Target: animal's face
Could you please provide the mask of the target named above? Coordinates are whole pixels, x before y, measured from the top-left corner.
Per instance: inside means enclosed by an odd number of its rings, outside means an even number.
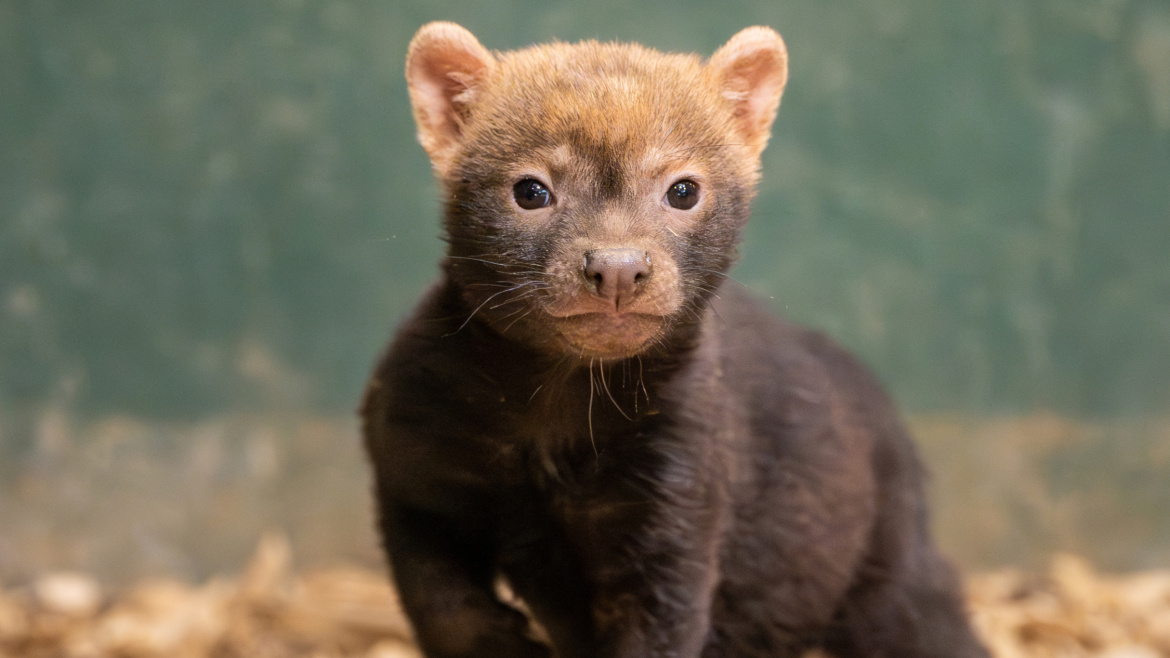
[[[476,318],[543,351],[593,358],[618,358],[640,354],[671,333],[672,328],[693,322],[731,263],[757,177],[758,162],[786,77],[786,57],[778,35],[762,27],[743,31],[706,63],[693,56],[668,55],[631,45],[586,43],[548,45],[492,56],[461,27],[443,23],[425,26],[412,42],[407,75],[421,138],[447,191],[448,273],[461,288]]]

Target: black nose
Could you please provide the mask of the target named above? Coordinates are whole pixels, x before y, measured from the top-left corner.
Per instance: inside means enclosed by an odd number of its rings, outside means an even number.
[[[587,283],[598,296],[613,303],[618,310],[632,299],[652,273],[649,254],[642,250],[627,248],[593,250],[585,253],[583,271]]]

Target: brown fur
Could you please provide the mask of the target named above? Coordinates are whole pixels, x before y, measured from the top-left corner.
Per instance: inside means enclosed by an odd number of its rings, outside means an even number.
[[[787,53],[778,34],[761,26],[741,31],[707,61],[626,44],[556,43],[492,55],[458,25],[438,23],[422,27],[409,48],[407,76],[420,137],[447,195],[443,276],[404,325],[370,383],[363,408],[367,448],[374,464],[382,531],[402,599],[427,656],[545,656],[550,650],[530,634],[528,617],[497,599],[492,583],[503,576],[545,628],[558,656],[667,657],[791,656],[816,645],[842,656],[984,656],[964,619],[954,578],[928,538],[919,463],[893,408],[864,368],[822,336],[782,323],[741,291],[724,284],[755,188],[760,159],[787,77]],[[532,179],[548,189],[548,206],[521,207],[516,187]],[[669,199],[679,180],[696,185],[696,205],[684,209]]]

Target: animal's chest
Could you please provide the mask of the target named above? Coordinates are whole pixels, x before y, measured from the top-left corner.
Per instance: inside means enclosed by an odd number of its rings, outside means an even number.
[[[476,418],[467,425],[478,429],[475,452],[490,456],[479,471],[488,482],[497,553],[502,561],[534,559],[560,550],[587,564],[626,541],[634,541],[659,524],[667,507],[701,508],[708,503],[715,478],[724,460],[717,458],[718,446],[733,444],[724,434],[736,426],[703,399],[722,400],[723,395],[684,394],[688,378],[679,377],[643,383],[641,377],[625,377],[617,368],[605,371],[605,386],[583,372],[576,378],[531,392],[529,382],[513,383],[498,377],[499,387],[491,392],[478,390],[467,410]],[[671,402],[682,399],[697,408]]]
[[[644,532],[654,521],[659,503],[657,481],[658,475],[647,457],[643,463],[622,464],[619,456],[607,457],[603,452],[579,463],[535,463],[530,466],[537,470],[514,482],[501,492],[495,511],[497,532],[495,538],[498,561],[506,572],[510,564],[523,566],[532,562],[553,559],[586,573],[604,565],[609,551]]]

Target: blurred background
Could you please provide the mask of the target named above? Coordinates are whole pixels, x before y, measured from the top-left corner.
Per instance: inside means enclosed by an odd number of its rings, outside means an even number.
[[[1041,564],[1055,551],[1077,551],[1108,570],[1170,565],[1170,5],[1163,0],[740,0],[632,4],[620,0],[351,1],[0,0],[0,583],[19,583],[47,569],[78,568],[115,583],[158,573],[197,579],[241,565],[264,529],[286,529],[302,562],[380,564],[355,410],[369,369],[395,326],[436,271],[440,251],[437,190],[414,133],[402,71],[409,37],[426,20],[455,20],[500,51],[552,39],[632,40],[661,49],[710,53],[743,26],[766,23],[785,35],[791,55],[791,78],[763,165],[764,179],[735,276],[791,318],[825,330],[866,359],[901,402],[931,468],[936,534],[964,568]]]

